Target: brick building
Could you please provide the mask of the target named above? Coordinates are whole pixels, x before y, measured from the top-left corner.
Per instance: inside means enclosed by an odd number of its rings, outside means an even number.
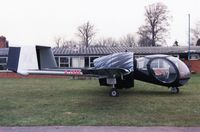
[[[6,37],[2,36],[0,36],[0,48],[8,48],[8,40],[7,42]]]

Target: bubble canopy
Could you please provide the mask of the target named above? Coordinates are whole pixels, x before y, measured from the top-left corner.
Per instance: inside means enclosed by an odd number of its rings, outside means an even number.
[[[164,83],[171,83],[175,81],[179,77],[180,81],[181,79],[190,78],[190,72],[188,68],[185,63],[178,59],[178,58],[166,55],[150,55],[148,56],[137,59],[137,69],[138,69],[144,73],[147,74],[151,74],[158,80]]]

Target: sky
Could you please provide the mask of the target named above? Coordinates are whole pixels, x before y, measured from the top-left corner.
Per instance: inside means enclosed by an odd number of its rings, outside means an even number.
[[[169,35],[166,39],[169,46],[176,40],[178,41],[180,45],[187,45],[188,41],[188,14],[192,15],[191,16],[191,27],[195,26],[195,25],[200,19],[200,14],[199,16],[200,8],[198,7],[200,4],[200,0],[182,0],[184,1],[176,0],[0,0],[0,36],[2,35],[6,37],[9,42],[9,45],[13,46],[18,45],[33,45],[37,44],[42,45],[55,46],[55,37],[61,37],[67,40],[73,39],[76,40],[77,27],[88,21],[95,25],[96,31],[96,39],[101,38],[106,38],[111,37],[115,39],[119,39],[127,34],[135,34],[140,26],[144,23],[144,7],[156,2],[162,2],[168,7],[169,13],[172,17],[170,21],[170,26]]]

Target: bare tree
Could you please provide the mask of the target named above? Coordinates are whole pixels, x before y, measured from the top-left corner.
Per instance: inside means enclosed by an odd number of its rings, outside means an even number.
[[[71,48],[78,47],[79,46],[78,42],[77,42],[73,40],[65,40],[64,42],[63,40],[62,47]]]
[[[195,28],[191,29],[192,35],[192,42],[194,46],[196,43],[196,45],[199,43],[197,43],[200,38],[200,21],[198,21],[195,26]]]
[[[200,46],[200,39],[198,39],[196,45],[196,46]]]
[[[122,38],[121,39],[119,42],[121,46],[123,46],[132,47],[137,46],[135,36],[131,34],[128,34]]]
[[[60,47],[62,44],[62,37],[56,37],[55,36],[54,41],[57,47]]]
[[[102,46],[100,47],[104,46],[113,47],[117,47],[119,44],[116,40],[110,37],[108,38],[104,38],[97,40],[95,47],[96,46]]]
[[[173,45],[174,46],[179,46],[178,41],[176,39]]]
[[[101,38],[97,40],[96,41],[95,46],[98,47],[103,47],[107,46],[107,40],[105,38]]]
[[[77,36],[79,37],[84,46],[88,47],[90,44],[96,33],[94,28],[94,24],[93,26],[89,21],[85,23],[77,28],[78,30]]]
[[[164,40],[165,35],[167,32],[168,31],[167,28],[169,25],[168,19],[170,18],[168,15],[168,13],[167,6],[161,3],[156,3],[145,7],[145,25],[142,25],[139,29],[138,33],[140,37],[141,40],[138,41],[142,42],[146,41],[148,44],[148,46],[156,46],[160,44],[165,43],[165,38]],[[146,45],[147,45],[147,44],[143,44]]]

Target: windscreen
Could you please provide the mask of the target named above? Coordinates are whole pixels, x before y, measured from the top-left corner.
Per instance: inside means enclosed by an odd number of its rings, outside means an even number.
[[[177,58],[175,57],[168,57],[173,63],[174,61],[174,63],[177,67],[179,71],[180,77],[180,79],[189,78],[190,78],[190,73],[189,69],[186,64]]]

